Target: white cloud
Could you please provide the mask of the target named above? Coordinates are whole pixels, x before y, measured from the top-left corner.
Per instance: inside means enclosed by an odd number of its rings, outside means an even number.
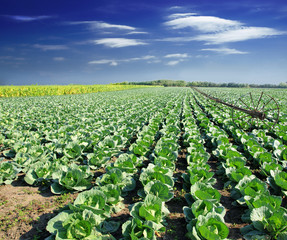
[[[254,39],[259,39],[273,36],[287,34],[287,32],[278,31],[278,30],[270,28],[264,27],[242,27],[244,28],[235,29],[218,33],[212,34],[205,34],[197,36],[191,39],[192,40],[200,41],[204,41],[208,43],[209,44],[218,44],[243,41]]]
[[[180,42],[199,41],[206,42],[206,45],[215,44],[221,44],[235,42],[245,41],[253,39],[259,39],[286,34],[287,32],[280,31],[272,28],[264,27],[250,27],[245,25],[239,21],[225,19],[213,16],[194,16],[193,17],[194,13],[176,13],[169,16],[172,20],[163,23],[173,29],[177,29],[190,28],[202,32],[202,34],[191,36],[167,38],[161,40],[163,41]],[[239,52],[228,50],[221,48],[221,53],[230,54],[244,54],[245,52]],[[219,51],[217,48],[217,50],[213,49],[213,51]]]
[[[44,51],[57,50],[63,50],[70,49],[67,46],[63,45],[48,45],[36,44],[32,46],[39,49],[40,49]]]
[[[127,34],[127,35],[140,34],[148,34],[148,32],[138,31],[132,31],[128,33]]]
[[[181,18],[186,17],[197,15],[199,14],[196,13],[174,13],[176,14],[172,14],[168,16],[168,18],[173,19]]]
[[[77,22],[70,22],[67,24],[72,25],[82,25],[80,24],[88,25],[93,29],[107,29],[112,28],[122,30],[126,30],[133,31],[137,29],[134,27],[129,26],[125,25],[112,24],[101,21],[79,21]]]
[[[90,61],[89,64],[109,64],[111,66],[116,66],[118,65],[117,61],[113,60],[104,59],[100,60]]]
[[[148,44],[144,42],[136,39],[117,38],[102,38],[104,39],[95,40],[94,42],[95,44],[99,44],[103,45],[107,47],[114,48],[118,48],[131,46],[146,45]]]
[[[86,26],[89,31],[96,31],[100,33],[101,34],[113,34],[115,33],[125,35],[145,34],[148,34],[148,32],[142,31],[139,29],[135,27],[126,25],[117,24],[113,24],[102,21],[69,21],[71,22],[66,22],[63,24],[70,25],[82,25]]]
[[[209,32],[215,32],[224,31],[241,26],[243,24],[238,21],[230,20],[212,16],[184,16],[186,17],[181,17],[165,22],[165,25],[172,27],[174,29],[178,29],[185,28],[189,27],[199,31],[208,33]],[[170,16],[174,16],[174,13],[173,15]]]
[[[53,60],[58,62],[63,61],[66,59],[63,57],[54,57]]]
[[[177,60],[175,61],[169,61],[166,65],[170,66],[174,66],[181,62],[182,61]]]
[[[149,60],[157,58],[156,57],[151,55],[148,55],[144,56],[135,58],[131,58],[120,60],[126,62],[134,61],[145,60]]]
[[[200,49],[203,51],[210,51],[220,53],[225,55],[236,54],[248,54],[248,52],[245,52],[234,49],[226,48],[208,48],[204,49]]]
[[[157,59],[156,58],[155,56],[147,55],[145,56],[132,58],[122,59],[115,60],[113,59],[104,59],[100,60],[90,61],[89,64],[108,64],[112,66],[116,66],[121,62],[132,62],[136,61],[149,60],[148,63],[151,60]]]
[[[11,15],[7,15],[4,17],[7,17],[13,20],[23,22],[29,22],[41,20],[45,19],[54,18],[51,16],[44,16],[46,15],[38,16],[27,16]]]
[[[174,53],[176,54],[168,54],[164,56],[164,58],[171,59],[175,59],[177,60],[168,61],[166,64],[166,65],[171,66],[173,66],[179,64],[181,62],[186,61],[186,59],[190,56],[186,53],[182,53],[184,54],[178,53]]]
[[[166,58],[188,58],[189,57],[187,53],[180,54],[178,53],[176,54],[170,54],[163,56]]]
[[[182,6],[173,6],[171,7],[167,10],[172,10],[170,11],[177,10],[183,10],[186,8]]]
[[[281,35],[286,35],[287,33],[286,31],[280,31],[272,28],[262,27],[241,27],[241,28],[223,31],[221,32],[209,34],[203,34],[192,37],[176,37],[170,38],[158,39],[158,41],[179,42],[202,41],[206,42],[206,45],[215,44],[215,45],[220,44],[235,42],[245,41],[255,39],[259,39],[276,36]]]

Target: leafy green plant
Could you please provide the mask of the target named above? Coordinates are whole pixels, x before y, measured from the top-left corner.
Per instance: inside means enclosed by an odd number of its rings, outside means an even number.
[[[245,227],[241,229],[241,233],[243,234],[245,239],[249,240],[250,239],[260,239],[264,237],[268,239],[273,239],[282,240],[286,239],[287,235],[287,209],[281,208],[275,210],[270,208],[266,206],[263,206],[258,208],[254,208],[251,212],[250,217],[252,224]]]
[[[77,211],[81,212],[82,211],[86,209],[91,211],[95,214],[96,214],[100,217],[102,217],[102,221],[103,220],[111,215],[109,215],[110,211],[110,205],[109,207],[106,203],[106,199],[107,200],[105,195],[102,191],[94,189],[90,189],[92,190],[85,191],[80,193],[79,194],[73,204],[70,204],[70,209],[76,212]]]
[[[122,225],[122,232],[125,240],[155,240],[157,239],[153,227],[154,227],[154,223],[150,221],[146,221],[142,222],[140,219],[134,218],[133,219],[126,222]]]
[[[193,203],[190,208],[185,206],[183,209],[184,215],[188,222],[194,220],[192,219],[197,218],[202,215],[204,216],[211,212],[213,212],[222,216],[223,218],[225,215],[226,211],[225,209],[217,200],[213,199],[209,199],[205,200],[198,200]]]
[[[230,168],[226,168],[225,171],[226,175],[232,182],[237,183],[245,176],[251,176],[252,174],[251,170],[249,168],[245,167],[238,168],[232,167],[228,167]]]
[[[194,166],[188,170],[187,173],[182,174],[182,178],[184,179],[185,185],[184,184],[185,189],[187,189],[192,185],[193,185],[198,182],[204,183],[212,185],[216,183],[216,179],[214,178],[213,177],[214,173],[212,172],[210,172],[203,167],[198,167]]]
[[[218,240],[227,239],[229,233],[229,229],[228,228],[225,224],[223,218],[219,215],[215,213],[209,213],[206,215],[200,215],[196,221],[191,221],[187,226],[188,232],[186,236],[191,239],[194,240],[211,240],[209,239]]]
[[[166,202],[172,199],[174,195],[172,194],[174,193],[170,192],[170,186],[161,182],[162,181],[154,180],[156,181],[151,181],[144,186],[144,190],[142,191],[138,191],[138,193],[141,197],[145,197],[145,196],[150,194],[155,196],[159,198],[164,202]]]
[[[5,184],[10,184],[15,180],[17,179],[17,175],[21,170],[15,166],[12,162],[2,161],[0,163],[0,185]]]
[[[70,159],[78,159],[80,157],[82,153],[82,149],[80,145],[75,142],[71,142],[69,143],[65,146],[64,151],[65,156],[69,158]]]
[[[119,186],[122,190],[123,193],[125,193],[134,189],[136,185],[135,180],[132,178],[133,177],[125,172],[123,172],[119,169],[117,168],[113,168],[107,170],[106,174],[101,175],[100,177],[96,179],[96,184],[100,186],[104,186],[108,184],[113,184]]]
[[[244,197],[245,196],[255,197],[258,195],[264,194],[268,194],[269,193],[266,184],[257,178],[253,175],[249,176],[244,176],[238,183],[231,192],[231,197],[232,197],[237,200],[237,202],[241,204],[245,204]]]
[[[162,225],[163,217],[167,216],[169,213],[168,209],[165,206],[161,199],[151,194],[146,196],[143,202],[139,202],[134,204],[131,208],[130,213],[133,218],[138,219],[142,221],[151,221],[155,223],[154,228],[154,230],[159,231],[165,231],[165,227]]]
[[[73,239],[84,239],[88,240],[88,239],[111,240],[116,240],[110,235],[105,235],[100,232],[97,228],[101,220],[92,211],[86,210],[82,212],[74,212],[70,210],[65,210],[67,211],[63,211],[49,221],[46,229],[54,236],[56,240]]]
[[[41,183],[46,181],[46,182],[52,179],[52,174],[55,169],[52,162],[51,161],[47,161],[45,162],[40,162],[36,163],[33,167],[29,169],[24,178],[25,182],[31,185],[37,185]]]
[[[287,173],[283,171],[277,170],[271,170],[270,172],[272,179],[269,181],[272,188],[276,189],[275,190],[279,188],[286,197],[287,195]]]
[[[88,166],[79,166],[73,163],[70,167],[64,166],[61,167],[60,171],[53,173],[52,177],[54,182],[51,186],[51,191],[55,194],[61,194],[70,191],[82,191],[90,188],[91,187],[91,183],[92,175]]]
[[[124,172],[129,173],[135,173],[138,171],[136,167],[140,164],[139,161],[140,157],[139,160],[134,154],[130,154],[124,153],[126,154],[121,154],[113,164],[110,165],[112,166],[107,167],[107,169],[116,168],[117,168]]]
[[[213,199],[217,201],[218,202],[220,201],[221,195],[217,190],[210,185],[203,183],[197,182],[199,183],[196,183],[190,187],[190,193],[186,194],[186,199],[191,206],[193,202],[191,199],[194,199],[194,201],[199,200],[204,200]]]

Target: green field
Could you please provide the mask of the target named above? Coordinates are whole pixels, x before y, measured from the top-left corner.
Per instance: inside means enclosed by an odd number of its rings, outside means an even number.
[[[259,89],[199,88],[206,93],[241,107],[266,111],[264,120],[254,119],[223,105],[210,100],[191,88],[161,88],[132,89],[120,91],[79,94],[82,90],[75,92],[61,92],[70,95],[32,97],[0,98],[0,239],[122,239],[126,240],[169,239],[209,239],[287,239],[287,90]],[[272,115],[273,111],[279,105],[279,115]],[[35,92],[39,92],[40,88],[35,87]]]

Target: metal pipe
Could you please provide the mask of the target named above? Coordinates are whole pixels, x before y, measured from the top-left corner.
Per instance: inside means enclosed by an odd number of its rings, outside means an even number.
[[[264,120],[266,117],[265,113],[255,110],[250,110],[239,107],[229,103],[227,103],[222,100],[211,96],[201,91],[195,87],[191,87],[195,90],[201,94],[205,96],[210,99],[227,106],[239,111],[243,112],[249,115],[253,118],[259,118],[260,120]]]

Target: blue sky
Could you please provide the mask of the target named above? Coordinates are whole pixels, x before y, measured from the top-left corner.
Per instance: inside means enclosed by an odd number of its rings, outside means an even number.
[[[167,79],[191,81],[230,82],[268,84],[276,84],[287,81],[287,2],[283,0],[257,0],[253,1],[237,0],[194,0],[190,1],[184,0],[171,1],[167,0],[138,1],[124,0],[63,0],[59,1],[53,0],[1,0],[0,19],[0,85],[55,84],[102,84],[126,81],[145,81],[161,79]]]

